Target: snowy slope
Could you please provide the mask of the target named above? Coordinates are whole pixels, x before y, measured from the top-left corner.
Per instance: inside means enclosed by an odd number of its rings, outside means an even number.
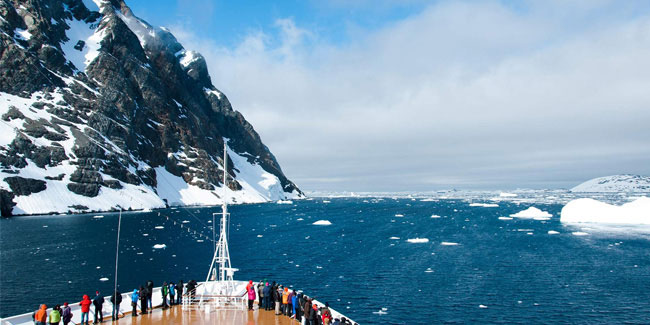
[[[591,179],[571,189],[572,192],[646,192],[650,192],[650,177],[637,175],[611,175],[613,176],[608,176]]]

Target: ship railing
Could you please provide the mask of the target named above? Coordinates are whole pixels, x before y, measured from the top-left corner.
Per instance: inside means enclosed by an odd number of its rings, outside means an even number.
[[[197,292],[200,288],[207,291],[207,287],[201,288],[201,286],[205,283],[200,283],[196,288],[186,292],[182,298],[182,310],[204,310],[208,312],[211,310],[246,310],[247,298],[246,293],[230,295]]]

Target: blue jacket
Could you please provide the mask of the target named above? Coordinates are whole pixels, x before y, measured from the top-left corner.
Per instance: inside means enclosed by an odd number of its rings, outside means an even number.
[[[132,301],[132,302],[137,303],[139,298],[139,296],[137,290],[138,289],[134,289],[134,290],[131,297]]]
[[[267,285],[263,288],[263,293],[264,297],[270,297],[270,295],[271,287]]]
[[[170,296],[174,296],[175,294],[175,286],[174,284],[170,284],[169,287],[169,294]]]

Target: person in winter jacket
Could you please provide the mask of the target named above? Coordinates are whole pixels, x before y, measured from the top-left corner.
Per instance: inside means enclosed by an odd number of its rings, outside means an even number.
[[[257,286],[258,300],[258,308],[260,311],[263,307],[264,297],[263,293],[264,283],[261,281],[260,281]]]
[[[131,297],[132,314],[132,318],[133,317],[137,316],[137,305],[139,298],[138,290],[136,289],[134,289],[132,294]]]
[[[92,303],[88,295],[83,295],[83,300],[79,303],[81,307],[81,323],[79,324],[83,324],[88,325],[89,319],[89,314],[90,306]]]
[[[249,282],[246,287],[246,291],[248,292],[248,291],[253,285],[253,281],[251,280],[249,280]]]
[[[293,309],[292,300],[295,294],[295,291],[293,290],[288,290],[288,288],[285,288],[288,292],[287,298],[286,313],[285,315],[292,317],[293,317]]]
[[[288,289],[289,288],[285,287],[282,294],[282,311],[284,315],[288,315],[288,298],[289,294]]]
[[[119,290],[115,290],[110,298],[110,302],[111,302],[113,306],[112,311],[112,320],[117,320],[120,310],[120,305],[122,301],[122,296]]]
[[[62,310],[62,320],[64,325],[69,325],[67,324],[71,321],[73,314],[71,311],[71,307],[68,304],[68,302],[64,302],[64,306]]]
[[[170,282],[169,287],[169,294],[170,300],[169,305],[172,306],[174,305],[176,301],[175,300],[175,286],[173,282]]]
[[[333,318],[330,310],[329,309],[329,304],[327,303],[324,305],[326,306],[321,309],[321,314],[322,324],[325,325],[330,325],[332,321]]]
[[[299,320],[299,319],[297,316],[297,309],[299,309],[298,302],[298,296],[295,290],[294,289],[291,295],[291,304],[292,308],[291,312],[292,318],[295,318]]]
[[[186,294],[192,299],[190,300],[194,300],[196,292],[195,291],[197,284],[195,280],[189,280],[186,286]]]
[[[164,282],[161,288],[162,302],[163,300],[162,307],[164,309],[166,309],[168,306],[167,301],[167,297],[169,293],[169,288],[167,282]]]
[[[312,318],[312,325],[319,325],[320,321],[318,305],[314,304],[312,306],[311,316]]]
[[[180,305],[182,303],[183,287],[183,281],[181,280],[179,280],[178,284],[175,286],[177,301],[176,303]]]
[[[263,289],[264,302],[263,305],[264,309],[268,311],[269,310],[271,309],[271,289],[268,282],[267,282]]]
[[[309,297],[305,297],[305,302],[303,307],[304,315],[305,320],[307,325],[310,325],[311,323],[312,316],[310,315],[314,312],[313,311],[311,307],[311,300]]]
[[[104,298],[101,296],[99,291],[96,291],[96,296],[93,300],[93,304],[95,309],[94,316],[94,324],[100,323],[103,322],[103,308]],[[98,315],[99,313],[99,317],[98,319]]]
[[[253,303],[256,297],[255,287],[254,286],[250,286],[248,289],[248,310],[253,310]]]
[[[147,312],[148,299],[149,293],[146,287],[141,286],[138,295],[140,299],[141,314],[146,314]]]
[[[280,315],[280,308],[282,301],[282,296],[280,290],[277,285],[273,288],[272,292],[275,305],[275,315]]]
[[[152,299],[154,284],[152,280],[148,280],[146,284],[147,294],[147,298],[148,308],[152,310],[153,308],[152,303]],[[144,309],[143,312],[147,310],[145,309]]]
[[[50,313],[48,319],[48,321],[50,325],[58,325],[61,320],[61,312],[60,305],[56,305]]]
[[[47,317],[47,307],[45,304],[41,304],[40,307],[32,316],[36,325],[46,325]]]

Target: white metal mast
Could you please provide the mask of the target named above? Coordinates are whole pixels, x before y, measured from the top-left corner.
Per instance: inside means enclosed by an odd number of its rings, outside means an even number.
[[[229,214],[227,208],[227,199],[225,194],[227,190],[227,144],[224,140],[224,155],[223,162],[224,172],[223,183],[222,208],[219,239],[215,244],[215,249],[210,269],[206,281],[218,281],[226,284],[225,288],[227,291],[232,289],[233,273],[239,269],[232,268],[230,258],[227,238],[228,234],[228,220]],[[213,232],[217,231],[215,225],[213,220],[213,231]],[[213,219],[215,215],[220,213],[213,213]]]

